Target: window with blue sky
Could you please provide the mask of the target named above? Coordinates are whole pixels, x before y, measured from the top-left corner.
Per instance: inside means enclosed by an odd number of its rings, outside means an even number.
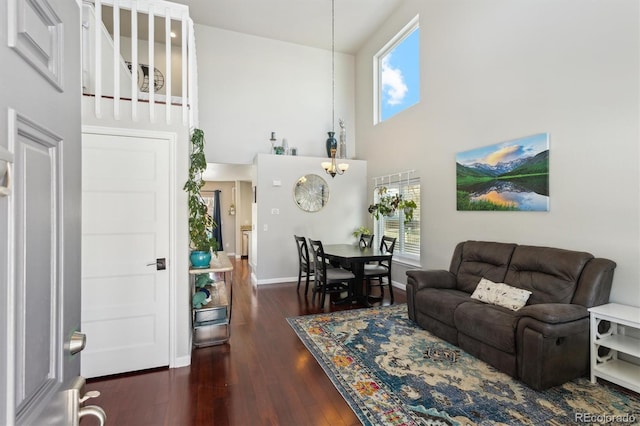
[[[377,85],[376,122],[384,121],[409,107],[419,102],[420,98],[419,42],[420,34],[418,22],[418,15],[384,47],[375,57],[377,73]]]

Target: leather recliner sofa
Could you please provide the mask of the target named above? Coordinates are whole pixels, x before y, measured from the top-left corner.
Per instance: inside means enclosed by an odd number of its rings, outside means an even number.
[[[610,260],[595,257],[590,253],[553,248],[494,242],[468,241],[457,244],[448,270],[407,270],[407,301],[409,318],[425,329],[537,390],[545,389],[588,374],[589,366],[589,317],[588,308],[608,302],[616,263]],[[525,306],[514,310],[470,298],[482,278],[531,292]]]

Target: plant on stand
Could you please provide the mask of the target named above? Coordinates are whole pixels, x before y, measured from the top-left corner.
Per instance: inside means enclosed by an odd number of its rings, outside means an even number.
[[[191,138],[191,150],[190,159],[189,176],[184,188],[188,195],[189,222],[188,222],[191,252],[190,259],[193,268],[208,268],[210,264],[212,250],[217,252],[218,246],[218,241],[213,235],[213,230],[218,226],[208,212],[207,206],[201,194],[201,190],[205,183],[202,176],[207,166],[204,150],[204,132],[200,129],[194,129]]]
[[[377,188],[378,196],[378,202],[369,206],[368,211],[377,221],[382,216],[394,216],[397,210],[402,210],[404,215],[404,223],[407,223],[413,220],[414,209],[418,208],[414,200],[405,200],[401,194],[389,194],[386,187],[382,186]]]

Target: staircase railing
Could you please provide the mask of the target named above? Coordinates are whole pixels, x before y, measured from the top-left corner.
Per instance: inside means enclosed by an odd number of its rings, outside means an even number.
[[[192,128],[197,126],[197,104],[195,40],[192,20],[189,15],[188,6],[160,0],[92,0],[84,2],[83,15],[83,94],[95,97],[94,107],[96,117],[102,118],[104,99],[113,99],[113,118],[117,120],[124,119],[139,120],[144,112],[150,121],[155,123],[158,113],[156,109],[164,106],[165,121],[170,124],[176,112],[175,106],[181,106],[182,123]],[[122,101],[131,102],[131,117],[122,117]]]

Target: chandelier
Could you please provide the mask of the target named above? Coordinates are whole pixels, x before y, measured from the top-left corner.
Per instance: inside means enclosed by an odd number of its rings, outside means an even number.
[[[341,175],[349,168],[349,164],[345,163],[336,164],[336,150],[334,147],[330,150],[331,154],[331,162],[322,162],[321,164],[326,173],[331,175],[332,179],[336,174]]]
[[[331,48],[332,70],[332,130],[334,129],[335,123],[335,0],[332,0],[331,25]],[[341,175],[345,173],[349,166],[347,163],[336,164],[336,148],[330,148],[331,162],[322,162],[321,165],[327,174],[334,178],[336,174]]]

